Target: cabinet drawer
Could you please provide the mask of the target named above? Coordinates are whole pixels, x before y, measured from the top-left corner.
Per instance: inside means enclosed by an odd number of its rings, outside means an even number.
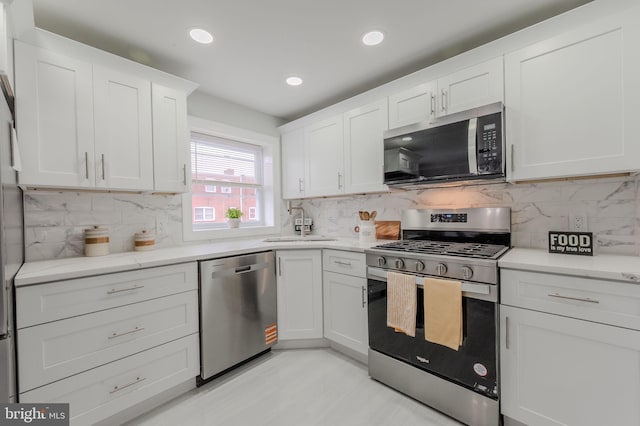
[[[25,393],[20,394],[20,402],[69,403],[72,426],[93,424],[114,415],[151,397],[199,375],[199,359],[198,334],[194,334],[154,348]]]
[[[194,333],[198,332],[198,312],[197,291],[191,291],[152,300],[18,330],[19,388],[23,392],[115,360]]]
[[[197,289],[197,263],[189,263],[75,279],[16,288],[16,305],[17,327],[21,328],[138,302],[181,292]]]
[[[355,276],[364,278],[366,275],[366,266],[364,253],[360,253],[336,250],[323,250],[323,270],[333,272]]]
[[[501,269],[501,300],[502,304],[551,313],[639,330],[640,330],[640,285],[633,283],[628,283],[580,277]]]

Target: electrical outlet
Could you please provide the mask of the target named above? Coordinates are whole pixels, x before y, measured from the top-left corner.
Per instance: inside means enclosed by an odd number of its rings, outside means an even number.
[[[588,228],[587,217],[586,213],[575,213],[569,215],[569,230],[577,232],[587,232]]]
[[[164,220],[160,219],[156,219],[156,236],[164,236],[167,231],[167,222]]]

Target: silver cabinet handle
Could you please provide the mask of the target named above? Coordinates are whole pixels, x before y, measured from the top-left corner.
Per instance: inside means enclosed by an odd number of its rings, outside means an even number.
[[[507,350],[510,349],[509,334],[509,318],[507,315],[505,318],[505,347]]]
[[[281,257],[278,257],[278,275],[281,276],[282,276],[282,270]]]
[[[341,189],[342,187],[342,175],[339,171],[338,173],[338,189]]]
[[[108,291],[107,290],[107,294],[112,295],[110,294],[115,294],[128,291],[132,291],[140,289],[146,287],[143,285],[136,286],[138,285],[135,286],[116,290],[117,289],[112,289]]]
[[[101,166],[102,176],[102,180],[105,180],[105,155],[103,154],[101,154]]]
[[[514,161],[514,153],[515,147],[514,149],[514,144],[511,144],[510,147],[510,158],[511,162],[510,166],[511,172],[514,172],[515,168]]]
[[[145,330],[145,328],[143,327],[137,327],[137,325],[134,329],[126,332],[120,333],[113,333],[109,336],[108,337],[109,340],[112,339],[139,332]]]
[[[186,164],[183,164],[183,185],[186,186],[187,184],[187,179]]]
[[[334,260],[334,263],[345,266],[352,266],[351,262],[345,262],[336,260],[335,262]]]
[[[565,299],[584,302],[598,304],[601,303],[597,300],[589,298],[584,298],[568,296],[565,296],[558,293],[551,293],[547,295],[550,297]]]
[[[112,394],[127,388],[143,381],[147,379],[143,377],[135,377],[137,378],[133,381],[124,385],[120,386],[116,385],[109,393]]]
[[[86,179],[89,179],[89,165],[88,152],[85,152],[85,173]]]
[[[366,293],[367,291],[365,286],[363,286],[361,287],[362,291],[362,307],[364,308],[366,305]]]
[[[298,179],[299,189],[299,193],[302,193],[304,191],[303,184],[303,179],[301,178]]]
[[[442,88],[441,95],[441,110],[442,112],[446,112],[447,106],[447,92],[443,89]]]
[[[430,95],[430,116],[432,117],[434,116],[436,111],[435,112],[436,107],[435,106],[436,97],[432,92]]]

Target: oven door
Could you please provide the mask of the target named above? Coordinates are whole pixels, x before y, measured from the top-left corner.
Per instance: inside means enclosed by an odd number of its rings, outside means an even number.
[[[425,340],[424,325],[423,290],[420,283],[417,290],[417,312],[415,337],[411,337],[387,327],[387,294],[386,271],[378,268],[368,267],[368,319],[369,345],[371,349],[387,355],[494,399],[498,399],[497,370],[497,285],[463,282],[463,341],[458,351]],[[416,275],[417,284],[423,276]]]

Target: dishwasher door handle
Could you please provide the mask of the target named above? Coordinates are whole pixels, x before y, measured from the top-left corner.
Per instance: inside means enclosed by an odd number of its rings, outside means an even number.
[[[231,276],[254,272],[265,269],[269,268],[269,263],[265,262],[263,263],[257,263],[255,264],[238,266],[223,268],[215,270],[211,273],[211,277],[215,278],[227,276]]]

